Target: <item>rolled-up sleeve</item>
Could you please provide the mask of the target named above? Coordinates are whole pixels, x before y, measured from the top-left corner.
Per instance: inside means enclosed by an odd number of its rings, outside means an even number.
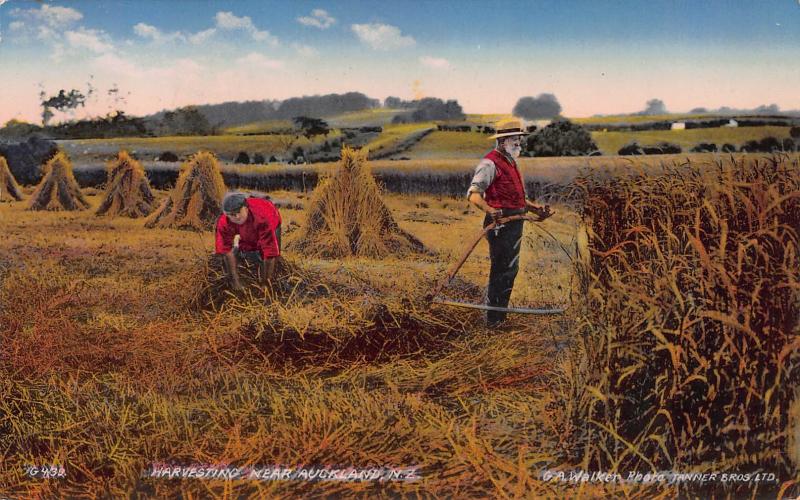
[[[468,197],[474,192],[483,193],[487,190],[489,186],[494,180],[496,173],[496,165],[490,160],[484,158],[477,166],[467,194]]]

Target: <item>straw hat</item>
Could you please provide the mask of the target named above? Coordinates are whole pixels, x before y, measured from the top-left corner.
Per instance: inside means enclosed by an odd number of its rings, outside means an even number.
[[[494,139],[504,137],[523,135],[528,135],[519,119],[506,119],[504,120],[500,120],[496,125],[496,133],[489,138]]]

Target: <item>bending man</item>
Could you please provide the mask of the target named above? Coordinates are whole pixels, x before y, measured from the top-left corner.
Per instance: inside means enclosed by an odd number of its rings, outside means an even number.
[[[219,218],[216,225],[216,253],[223,255],[225,270],[232,287],[239,291],[242,287],[237,267],[239,259],[249,260],[258,264],[259,283],[267,284],[274,274],[276,260],[280,255],[281,216],[274,204],[266,199],[250,197],[242,193],[230,192],[223,199],[223,213]],[[240,236],[238,246],[234,248],[233,244],[235,235]]]

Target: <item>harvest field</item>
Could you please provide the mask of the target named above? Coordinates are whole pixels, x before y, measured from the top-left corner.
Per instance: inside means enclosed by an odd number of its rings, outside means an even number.
[[[310,140],[300,135],[254,135],[180,136],[145,138],[130,137],[110,139],[86,139],[61,141],[61,145],[71,157],[102,159],[107,159],[123,149],[134,152],[142,158],[153,159],[163,152],[169,151],[179,156],[184,157],[203,149],[212,151],[231,162],[241,150],[250,154],[261,153],[268,158],[272,155],[283,155],[291,148],[301,147],[307,148],[341,136],[337,130],[326,136],[318,136]]]
[[[289,157],[291,151],[299,147],[305,150],[319,148],[326,142],[330,143],[344,139],[338,127],[326,135],[320,135],[309,139],[301,135],[268,133],[272,131],[292,129],[289,121],[268,121],[226,129],[225,135],[207,136],[180,136],[149,138],[87,139],[59,141],[61,145],[77,163],[107,159],[122,149],[134,152],[140,159],[151,160],[167,150],[183,158],[201,149],[210,150],[225,161],[232,161],[241,150],[252,156],[260,152],[267,160],[272,156],[284,159]],[[388,116],[379,109],[341,115],[331,126],[343,126],[346,122],[358,127],[374,122],[384,130],[366,144],[373,157],[427,161],[446,159],[476,159],[490,150],[495,144],[490,135],[475,131],[467,132],[439,131],[435,122],[404,124],[379,123],[369,118]],[[694,146],[704,142],[716,144],[719,149],[726,143],[735,145],[737,149],[748,141],[772,137],[781,140],[789,137],[789,127],[773,126],[728,127],[676,130],[631,131],[594,131],[590,134],[604,156],[616,156],[619,149],[633,141],[645,146],[666,142],[678,144],[686,156]],[[476,125],[491,123],[479,115],[474,115]],[[654,162],[672,160],[669,156],[655,155]],[[548,158],[544,161],[561,161],[557,158]]]
[[[386,125],[379,136],[365,146],[369,150],[371,155],[377,154],[383,156],[395,151],[400,151],[406,149],[406,145],[410,146],[416,143],[428,131],[435,129],[435,124],[431,122],[421,122],[423,123],[400,124]]]
[[[337,127],[341,128],[350,127],[375,126],[384,126],[390,124],[393,118],[398,114],[403,112],[403,110],[399,110],[387,108],[376,108],[356,111],[345,113],[325,119],[333,127]]]
[[[494,146],[494,140],[489,138],[491,134],[475,132],[434,131],[408,150],[401,153],[402,157],[414,160],[429,160],[439,158],[468,158],[473,161],[489,152]]]
[[[0,499],[534,499],[800,499],[800,63],[800,0],[746,2],[602,1],[545,2],[201,0],[159,1],[0,0]]]
[[[633,124],[663,121],[678,121],[709,118],[709,114],[693,114],[671,113],[672,114],[653,115],[649,114],[637,115],[630,114],[605,116],[598,116],[575,118],[574,121],[582,125],[615,124]]]
[[[773,126],[761,126],[759,127],[727,127],[675,130],[660,130],[627,132],[609,131],[605,132],[599,131],[591,132],[592,137],[602,152],[607,155],[614,155],[625,145],[635,140],[641,145],[654,145],[662,141],[673,143],[679,145],[685,153],[701,142],[716,144],[718,148],[727,143],[735,145],[737,149],[749,140],[759,140],[769,136],[782,140],[789,137],[789,127]]]
[[[417,235],[434,253],[417,261],[355,259],[342,261],[309,260],[290,253],[285,258],[300,267],[309,287],[317,282],[331,288],[331,294],[309,299],[284,291],[276,300],[260,297],[232,299],[218,312],[193,305],[206,280],[206,263],[212,248],[212,234],[143,228],[140,220],[96,217],[90,213],[49,213],[24,211],[24,202],[0,204],[4,240],[0,244],[2,296],[4,378],[1,414],[7,430],[2,439],[9,459],[0,464],[1,489],[10,494],[89,492],[118,496],[128,491],[160,496],[178,493],[224,492],[231,485],[142,479],[140,471],[165,458],[177,462],[305,463],[412,464],[420,467],[421,483],[323,486],[246,482],[228,492],[266,494],[356,491],[429,491],[449,496],[493,491],[490,478],[500,473],[521,487],[553,492],[553,487],[532,485],[535,469],[516,469],[517,459],[543,465],[557,459],[557,441],[545,428],[557,421],[536,421],[551,400],[546,374],[558,369],[555,359],[568,320],[551,318],[515,319],[513,332],[492,335],[483,328],[479,314],[435,307],[428,311],[421,298],[461,249],[464,237],[478,231],[481,218],[460,199],[389,196],[385,198],[402,227]],[[531,230],[526,239],[519,300],[564,304],[569,301],[570,263],[560,249]],[[43,482],[24,477],[22,464],[56,461],[69,470],[69,480]],[[574,235],[576,214],[556,206],[559,213],[544,226],[568,246]],[[486,247],[480,248],[461,275],[466,282],[480,284],[485,280]],[[302,215],[299,210],[282,210],[290,238]],[[253,327],[267,321],[276,330],[253,337]],[[370,344],[397,337],[384,353]],[[283,192],[273,196],[303,202],[297,193]],[[322,337],[334,338],[334,347],[322,348]],[[477,463],[474,453],[484,454],[487,463]],[[545,444],[552,453],[534,451]],[[88,196],[94,208],[99,196]]]
[[[793,391],[800,373],[797,355],[800,197],[799,157],[697,155],[690,161],[623,171],[624,159],[569,176],[570,196],[552,204],[557,214],[543,223],[527,225],[513,304],[567,308],[561,316],[514,316],[503,331],[486,330],[479,312],[428,304],[426,296],[479,228],[482,218],[462,197],[384,194],[383,199],[400,227],[423,242],[428,251],[411,257],[319,259],[286,251],[276,286],[233,294],[224,291],[214,259],[212,233],[144,228],[142,220],[94,216],[102,191],[84,187],[90,210],[78,212],[25,211],[27,200],[0,204],[0,321],[3,325],[0,412],[6,458],[0,465],[0,491],[10,495],[173,496],[397,495],[554,497],[764,495],[794,492],[800,412]],[[417,467],[415,481],[365,482],[161,479],[148,476],[148,470],[185,464],[255,468],[271,464]],[[721,470],[769,474],[759,483],[553,481],[578,469],[624,475],[632,471],[706,472]],[[481,244],[443,296],[479,302],[486,279],[487,247]],[[304,228],[309,193],[276,190],[269,195],[289,203],[282,211],[286,248]],[[67,476],[43,481],[26,475],[26,465],[46,463],[63,465]],[[439,161],[442,168],[461,168],[462,160]],[[560,159],[555,165],[573,165],[580,159]],[[377,170],[397,162],[374,162]]]

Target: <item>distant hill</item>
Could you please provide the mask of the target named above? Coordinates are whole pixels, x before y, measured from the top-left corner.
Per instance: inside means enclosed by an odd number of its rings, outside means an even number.
[[[206,104],[193,106],[205,116],[210,124],[215,127],[230,127],[265,121],[290,119],[297,116],[306,116],[318,118],[340,115],[344,113],[365,110],[380,107],[380,101],[369,97],[359,92],[350,92],[343,94],[332,94],[297,97],[281,101],[273,100],[234,102],[227,102],[219,104]],[[149,121],[158,121],[170,110],[164,110],[145,118]]]

